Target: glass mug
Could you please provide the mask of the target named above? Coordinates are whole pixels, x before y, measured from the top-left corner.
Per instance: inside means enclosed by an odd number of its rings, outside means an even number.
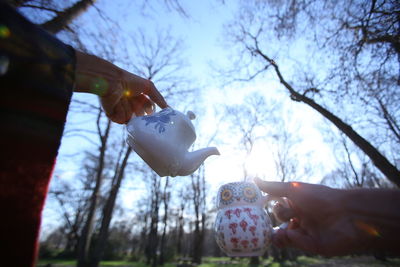
[[[251,182],[231,182],[223,185],[219,188],[217,198],[217,207],[218,211],[214,227],[216,241],[221,250],[229,256],[247,257],[248,256],[259,256],[263,255],[272,241],[272,236],[275,230],[272,226],[271,221],[265,209],[266,204],[270,199],[267,195],[263,195],[255,183]]]

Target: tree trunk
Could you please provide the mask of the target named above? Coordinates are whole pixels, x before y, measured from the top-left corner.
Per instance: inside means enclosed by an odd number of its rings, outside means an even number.
[[[203,255],[203,246],[206,228],[206,192],[205,173],[205,167],[203,163],[199,171],[199,175],[201,172],[201,204],[202,208],[201,221],[201,226],[199,236],[199,249],[200,249],[199,253],[200,257],[200,261],[197,263],[201,264],[202,259],[201,258]]]
[[[97,170],[96,181],[95,187],[93,191],[90,203],[90,206],[86,221],[81,234],[78,246],[78,250],[77,255],[78,256],[77,263],[77,267],[87,267],[89,259],[89,250],[92,237],[95,219],[95,212],[98,205],[99,200],[100,196],[100,189],[102,184],[103,176],[104,162],[106,149],[106,145],[110,130],[111,126],[111,122],[109,119],[106,127],[104,135],[101,134],[99,123],[101,116],[102,112],[100,110],[97,120],[97,124],[101,142],[99,160],[99,165]]]
[[[155,176],[153,178],[152,193],[151,218],[149,236],[147,240],[146,253],[146,264],[153,266],[157,266],[157,257],[158,235],[158,224],[159,216],[158,218],[159,206],[159,194],[160,178]]]
[[[103,217],[101,223],[98,240],[97,240],[95,248],[89,264],[90,267],[98,267],[101,259],[104,253],[105,248],[108,237],[110,223],[112,218],[112,214],[114,209],[116,200],[124,174],[125,169],[130,154],[132,150],[129,146],[126,151],[121,166],[116,170],[115,177],[115,182],[113,181],[109,196],[104,207],[103,212]]]
[[[144,218],[143,223],[144,221],[144,225],[140,233],[140,239],[139,248],[137,252],[141,254],[145,254],[147,242],[148,242],[147,237],[148,237],[147,233],[148,225],[148,217],[149,213],[147,212],[146,211]]]
[[[75,254],[76,253],[79,236],[78,232],[79,226],[81,222],[81,212],[82,212],[79,208],[77,212],[75,215],[74,223],[73,223],[69,233],[67,236],[67,239],[65,247],[65,251],[67,251]]]
[[[193,251],[193,262],[197,264],[201,264],[201,248],[202,244],[200,234],[200,227],[199,223],[201,222],[196,217],[194,234]]]
[[[53,34],[55,34],[62,30],[67,28],[67,27],[72,21],[74,19],[87,10],[90,6],[94,4],[96,0],[81,0],[77,2],[72,6],[66,9],[56,16],[50,20],[40,25],[43,28]]]
[[[167,192],[169,181],[169,177],[167,177],[165,183],[163,195],[164,195],[163,199],[164,205],[164,209],[163,226],[163,230],[160,243],[160,250],[159,263],[160,265],[164,265],[165,246],[166,240],[166,233],[168,216],[169,192]]]
[[[195,213],[195,223],[194,238],[192,254],[193,262],[197,264],[201,264],[202,250],[202,239],[203,239],[201,235],[200,226],[201,219],[200,218],[200,212],[202,201],[201,197],[202,193],[202,187],[200,183],[200,172],[195,175],[191,175],[192,179],[193,198],[193,202]]]
[[[365,139],[356,132],[351,126],[347,124],[338,117],[317,103],[312,99],[307,97],[305,94],[301,94],[294,90],[292,86],[286,82],[281,73],[277,64],[260,50],[258,48],[254,51],[267,61],[273,66],[278,77],[280,81],[291,94],[291,98],[295,101],[303,102],[318,112],[327,119],[331,122],[351,140],[353,141],[355,145],[361,149],[371,160],[374,164],[388,179],[399,187],[400,187],[400,172],[394,165],[390,163],[388,159],[384,156],[373,146]]]
[[[307,104],[322,115],[331,122],[351,140],[353,141],[355,145],[361,149],[372,161],[374,164],[388,179],[399,187],[400,187],[400,171],[392,164],[388,160],[385,156],[384,156],[373,146],[365,139],[356,132],[351,126],[347,124],[335,115],[317,103],[313,100],[303,95],[296,93],[300,101]]]
[[[184,220],[183,216],[184,214],[185,204],[183,199],[180,200],[182,201],[178,215],[178,229],[177,248],[177,254],[180,256],[182,256],[183,252],[182,248],[182,244],[184,233]]]

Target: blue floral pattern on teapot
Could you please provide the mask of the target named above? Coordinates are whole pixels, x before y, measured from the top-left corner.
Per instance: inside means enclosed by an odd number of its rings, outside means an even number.
[[[171,123],[171,116],[175,116],[176,112],[170,108],[166,108],[161,111],[160,112],[150,116],[143,116],[142,119],[146,121],[145,127],[147,125],[155,123],[154,128],[160,133],[166,132],[165,131],[165,125]]]

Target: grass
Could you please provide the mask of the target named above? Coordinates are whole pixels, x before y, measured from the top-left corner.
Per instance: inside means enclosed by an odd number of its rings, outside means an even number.
[[[391,267],[400,266],[400,258],[390,259],[385,262],[379,261],[371,257],[344,257],[328,258],[299,256],[296,261],[273,262],[272,258],[263,259],[260,263],[259,267],[303,267],[334,266],[357,267],[381,267],[379,266]],[[232,259],[228,257],[203,257],[203,263],[197,267],[245,267],[249,266],[249,258],[236,258]],[[100,265],[102,267],[111,267],[115,266],[124,267],[147,267],[149,266],[142,262],[116,261],[102,261]],[[49,263],[54,264],[53,267],[71,267],[76,266],[76,261],[70,260],[40,260],[36,267],[42,267]],[[176,262],[171,263],[166,263],[163,267],[176,267]]]
[[[136,262],[122,261],[102,261],[99,265],[103,267],[122,266],[142,267],[146,267],[147,265],[143,263]],[[37,266],[44,266],[47,264],[53,264],[57,266],[76,266],[76,261],[74,260],[66,260],[50,259],[48,260],[39,260]]]
[[[320,264],[324,263],[324,260],[322,258],[316,257],[312,257],[300,256],[297,258],[297,262],[302,265],[306,265],[316,264]]]
[[[100,266],[108,267],[109,266],[131,266],[140,267],[144,267],[147,266],[143,263],[136,263],[125,261],[102,261],[100,264]]]
[[[55,264],[63,266],[74,266],[76,265],[76,261],[74,260],[70,260],[52,259],[47,259],[41,260],[41,258],[38,262],[37,266],[43,266],[50,263],[51,264]]]
[[[115,266],[122,267],[122,266],[127,267],[147,267],[149,266],[142,262],[121,261],[101,261],[100,266],[103,267],[111,267]],[[70,260],[50,259],[47,260],[45,259],[41,260],[40,259],[37,265],[37,266],[40,267],[44,266],[49,263],[54,265],[57,267],[65,267],[76,266],[76,261],[74,260]],[[168,263],[164,264],[164,267],[176,267],[176,264],[172,263]]]

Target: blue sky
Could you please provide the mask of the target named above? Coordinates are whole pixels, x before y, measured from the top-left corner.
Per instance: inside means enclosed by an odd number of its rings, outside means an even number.
[[[249,92],[255,91],[266,92],[265,87],[271,88],[265,96],[280,101],[284,104],[284,112],[282,116],[289,124],[305,140],[295,149],[300,153],[310,153],[314,160],[314,176],[308,178],[307,182],[319,182],[324,174],[328,173],[334,166],[334,160],[331,150],[325,144],[320,129],[324,122],[316,113],[306,106],[290,101],[279,84],[273,76],[267,76],[254,82],[231,85],[226,88],[214,75],[212,66],[218,65],[223,66],[231,62],[229,47],[223,46],[224,37],[223,26],[233,18],[237,1],[224,1],[230,3],[223,5],[213,0],[195,1],[180,1],[191,17],[187,18],[173,11],[169,11],[162,5],[163,1],[152,1],[154,5],[141,10],[141,6],[134,1],[124,0],[113,1],[105,0],[99,0],[96,5],[109,17],[120,25],[123,30],[123,34],[132,34],[139,28],[143,29],[146,34],[159,30],[170,29],[173,35],[184,40],[186,49],[182,52],[189,64],[188,71],[193,82],[199,90],[193,111],[201,111],[197,116],[196,128],[198,138],[195,144],[196,149],[204,145],[218,125],[214,111],[223,105],[229,105],[240,104]],[[243,151],[238,150],[237,140],[226,136],[222,130],[216,136],[221,142],[216,143],[221,153],[219,157],[214,156],[206,160],[207,181],[211,186],[210,196],[223,183],[240,180],[242,175],[242,164],[245,159]],[[63,179],[72,180],[76,172],[80,167],[78,163],[81,155],[71,159],[68,155],[80,152],[84,149],[91,148],[91,144],[82,139],[64,138],[55,170]],[[264,142],[259,142],[249,162],[249,173],[268,179],[274,179],[271,145]],[[99,20],[97,11],[92,9],[79,18],[78,23],[88,29],[96,29]],[[93,118],[83,116],[82,112],[69,112],[67,128],[76,122],[84,120],[86,126]],[[43,221],[44,225],[50,227],[56,224],[57,215],[51,212],[52,203],[48,203]],[[96,97],[91,95],[77,94],[73,97],[82,100],[97,101]],[[130,193],[130,197],[122,196],[127,205],[135,200]],[[187,109],[192,109],[183,103],[181,106]],[[304,50],[298,49],[299,53],[304,55]],[[188,99],[188,103],[192,103],[194,99]],[[186,179],[184,176],[174,179]],[[230,129],[225,126],[221,130]]]

